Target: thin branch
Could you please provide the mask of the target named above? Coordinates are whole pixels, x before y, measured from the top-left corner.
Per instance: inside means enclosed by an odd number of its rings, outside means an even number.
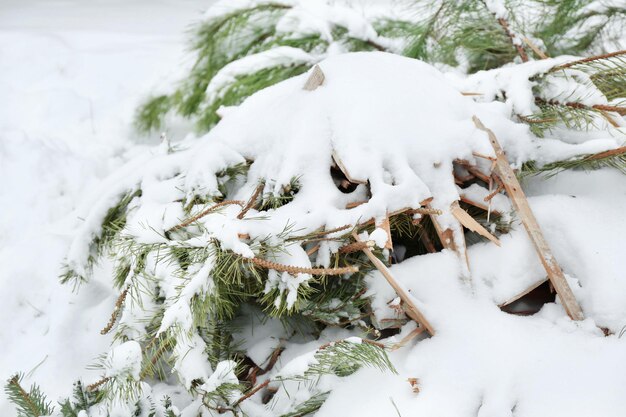
[[[280,272],[287,272],[292,275],[300,274],[300,273],[304,274],[317,275],[332,276],[358,272],[359,268],[356,266],[351,266],[335,268],[308,268],[282,264],[259,258],[253,257],[255,258],[243,258],[244,260],[266,269],[271,269]]]
[[[173,232],[188,226],[203,217],[213,212],[222,207],[229,205],[237,204],[238,205],[243,206],[243,202],[236,200],[225,200],[210,207],[202,212],[179,224],[175,226],[168,230],[168,232]]]
[[[556,66],[550,69],[550,72],[554,72],[556,71],[565,69],[577,65],[604,59],[612,58],[617,56],[626,55],[626,50],[621,50],[611,53],[603,54],[585,58]]]
[[[257,187],[252,195],[237,217],[239,219],[243,219],[246,213],[256,205],[256,200],[263,190],[265,185],[266,184],[262,183],[257,186]]]
[[[129,288],[127,287],[118,297],[115,304],[114,308],[108,323],[101,331],[101,336],[109,333],[117,320],[123,304],[125,301]]]

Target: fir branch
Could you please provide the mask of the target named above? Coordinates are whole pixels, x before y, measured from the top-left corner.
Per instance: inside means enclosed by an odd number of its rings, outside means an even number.
[[[605,167],[610,167],[619,170],[626,175],[626,147],[622,147],[595,154],[584,155],[564,161],[558,161],[540,166],[533,162],[528,162],[524,164],[521,171],[521,175],[525,176],[543,174],[549,178],[564,170],[571,169],[593,170]]]
[[[74,385],[72,400],[68,399],[60,403],[61,409],[61,414],[65,417],[79,417],[80,412],[83,411],[88,412],[90,408],[102,401],[104,397],[102,391],[90,392],[85,389],[81,381],[77,381]]]
[[[386,347],[383,344],[366,339],[354,338],[328,343],[323,345],[318,348],[315,356],[316,363],[310,366],[304,375],[307,379],[314,375],[333,374],[340,376],[348,376],[363,366],[370,367],[383,371],[387,370],[392,372],[397,373],[393,365],[390,361],[385,351]]]
[[[307,400],[299,404],[291,411],[287,413],[281,415],[280,417],[302,417],[318,411],[327,399],[330,394],[330,391],[322,392],[323,393],[316,394]]]
[[[22,375],[16,374],[8,380],[5,386],[5,392],[10,402],[14,404],[17,409],[18,417],[34,417],[47,416],[52,414],[54,409],[36,384],[33,384],[28,392],[21,386]]]
[[[588,64],[595,61],[604,60],[620,56],[626,55],[626,50],[619,51],[588,57],[578,60],[555,66],[548,71],[551,72],[555,72],[569,68],[580,66],[583,64]]]

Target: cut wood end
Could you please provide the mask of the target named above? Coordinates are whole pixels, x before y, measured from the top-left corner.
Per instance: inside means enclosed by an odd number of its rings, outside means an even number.
[[[364,185],[368,182],[365,180],[356,179],[351,176],[346,167],[343,163],[342,161],[337,154],[335,150],[333,150],[332,153],[332,160],[335,165],[344,175],[351,183]]]
[[[325,76],[319,65],[315,65],[312,70],[303,88],[304,90],[308,91],[312,91],[316,89],[323,84],[324,80],[325,80]]]
[[[466,211],[462,209],[457,201],[452,204],[451,208],[451,212],[456,219],[466,228],[479,234],[488,239],[494,243],[498,246],[501,246],[499,239],[494,236],[488,231],[470,215]]]

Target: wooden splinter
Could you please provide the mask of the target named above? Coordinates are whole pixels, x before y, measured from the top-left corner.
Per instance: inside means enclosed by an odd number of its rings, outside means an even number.
[[[502,182],[515,210],[518,214],[538,254],[550,281],[554,287],[569,317],[576,321],[584,318],[582,310],[565,278],[562,270],[554,257],[549,246],[544,237],[518,180],[506,157],[504,152],[495,135],[490,129],[486,128],[478,118],[474,115],[473,120],[477,128],[486,132],[496,155],[495,172]]]
[[[324,73],[318,65],[315,65],[312,70],[308,78],[303,87],[304,90],[308,91],[312,91],[316,89],[324,83],[325,77]]]
[[[466,211],[462,209],[457,201],[451,205],[451,212],[454,217],[465,227],[470,230],[479,234],[488,239],[494,243],[498,246],[501,246],[500,241],[488,231],[470,215]]]
[[[432,336],[436,333],[433,328],[414,302],[412,297],[404,287],[394,278],[389,270],[380,259],[377,258],[368,247],[364,247],[362,250],[387,281],[392,287],[403,302],[406,307],[406,311],[407,315],[421,326],[425,328],[428,333]],[[362,242],[355,231],[352,234],[356,242]]]

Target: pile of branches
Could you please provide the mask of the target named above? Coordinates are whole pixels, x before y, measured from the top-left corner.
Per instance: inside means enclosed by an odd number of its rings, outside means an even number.
[[[450,177],[458,188],[460,199],[448,207],[434,207],[432,198],[377,218],[362,218],[348,224],[303,231],[286,224],[282,230],[256,234],[236,233],[238,223],[270,221],[278,210],[291,205],[303,186],[299,176],[282,185],[250,175],[254,162],[217,146],[206,156],[222,168],[200,178],[197,188],[179,186],[195,179],[189,156],[196,150],[164,141],[155,154],[132,163],[104,183],[104,195],[89,213],[71,251],[61,282],[77,285],[87,282],[101,259],[111,257],[115,265],[112,281],[119,296],[109,319],[103,321],[102,334],[113,334],[115,348],[99,361],[103,378],[88,385],[77,382],[73,398],[60,403],[61,416],[103,415],[120,408],[130,415],[181,416],[171,399],[154,396],[151,386],[174,376],[185,389],[188,411],[205,414],[260,415],[269,410],[283,417],[315,413],[329,396],[329,380],[346,377],[364,365],[395,372],[386,352],[436,331],[387,268],[410,257],[450,250],[466,263],[466,246],[479,242],[499,243],[499,236],[509,232],[515,220],[522,222],[540,248],[542,238],[515,176],[541,173],[553,175],[565,169],[626,168],[626,147],[557,160],[527,160],[514,171],[492,132],[476,119],[477,128],[486,131],[495,150],[492,155],[475,154],[472,160],[452,160]],[[557,12],[523,35],[508,1],[506,11],[490,9],[492,2],[428,3],[426,20],[406,21],[379,18],[360,33],[333,21],[331,39],[317,34],[304,37],[279,30],[281,19],[298,19],[305,6],[270,2],[213,14],[200,26],[196,47],[200,54],[191,74],[174,94],[157,97],[140,110],[139,121],[143,128],[161,127],[162,115],[171,110],[196,118],[204,131],[219,121],[218,108],[237,104],[257,90],[311,69],[337,41],[345,50],[380,50],[401,53],[476,72],[459,83],[459,90],[479,102],[499,101],[510,104],[511,119],[528,124],[537,137],[556,139],[577,130],[619,131],[624,125],[626,89],[626,51],[578,59],[545,56],[593,49],[604,28],[597,27],[590,36],[566,44],[558,38],[586,22],[579,13],[581,1],[551,2],[537,2]],[[351,210],[371,202],[371,183],[353,178],[340,158],[333,154],[330,172],[335,188],[351,197],[344,210]],[[395,319],[376,320],[367,291],[366,276],[377,269],[397,291]],[[23,416],[51,415],[55,410],[36,386],[25,389],[18,374],[9,380],[5,388]],[[268,354],[255,358],[242,345],[247,337],[241,325],[255,320],[258,325],[281,323],[281,339]],[[155,184],[167,184],[166,198],[172,213],[160,212],[162,228],[139,233],[133,218],[150,218],[146,195],[155,192]],[[543,265],[571,318],[579,319],[583,316],[557,265]],[[317,347],[278,367],[287,341],[302,340],[317,343]],[[505,81],[521,66],[525,66],[524,97],[532,102],[520,106],[519,85]],[[303,87],[313,91],[324,83],[324,74],[315,66]],[[329,342],[318,342],[329,329],[360,335]],[[415,329],[403,340],[387,341],[409,322],[416,322]],[[270,53],[269,66],[240,61]],[[607,19],[618,19],[621,11],[606,11]],[[541,259],[550,259],[544,249],[538,250]],[[434,42],[444,36],[454,44]],[[292,392],[306,392],[291,401]]]

